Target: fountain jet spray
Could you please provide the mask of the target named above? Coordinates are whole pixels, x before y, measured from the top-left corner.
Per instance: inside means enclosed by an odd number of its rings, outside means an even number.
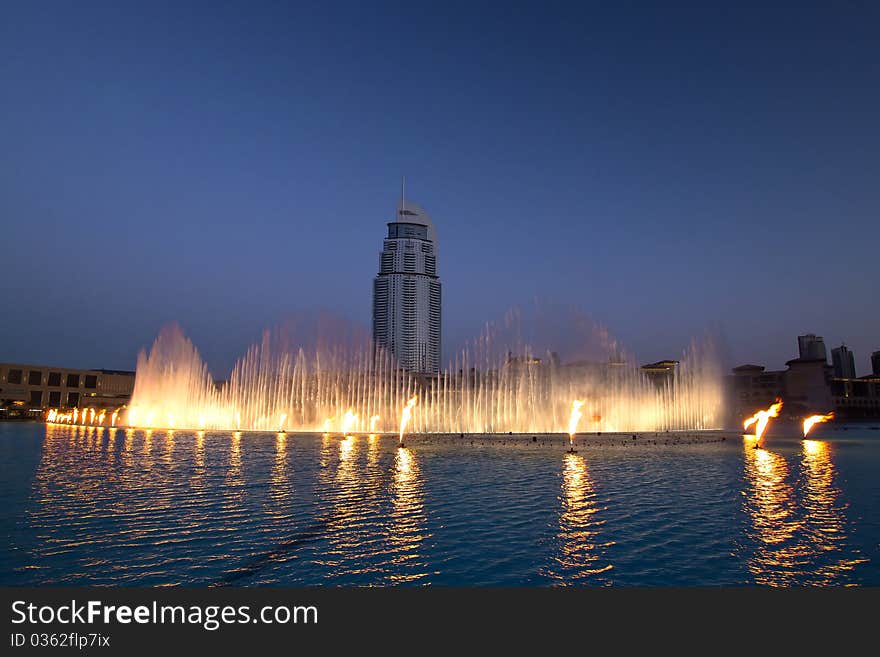
[[[568,451],[574,452],[573,439],[576,433],[577,426],[582,414],[581,408],[583,407],[585,401],[579,400],[572,400],[571,413],[568,426],[568,432],[570,440],[570,450]]]
[[[343,418],[342,428],[342,432],[343,436],[347,436],[356,425],[358,421],[358,414],[354,413],[351,409],[348,409],[345,414]]]
[[[418,396],[416,395],[407,401],[407,403],[402,412],[401,416],[399,438],[399,447],[404,447],[404,434],[406,427],[410,420],[412,415],[412,410],[418,400]]]
[[[761,440],[771,418],[778,418],[784,402],[778,398],[768,409],[759,411],[749,418],[744,421],[744,430],[747,430],[753,423],[755,426],[756,448],[760,446]]]
[[[371,434],[376,432],[376,427],[380,417],[379,415],[372,415],[370,419],[370,432]]]
[[[833,411],[823,415],[813,415],[808,417],[803,420],[803,436],[806,437],[816,423],[822,423],[834,419],[835,415]]]
[[[285,422],[287,418],[287,414],[286,413],[282,413],[280,414],[279,423],[279,433],[284,433],[285,429]]]

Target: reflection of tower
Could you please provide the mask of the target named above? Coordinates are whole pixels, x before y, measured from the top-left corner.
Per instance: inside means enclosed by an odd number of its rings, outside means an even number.
[[[439,372],[441,329],[441,285],[437,273],[437,235],[433,224],[426,211],[402,197],[394,221],[388,223],[388,231],[380,258],[380,270],[374,281],[373,308],[373,336],[375,343],[391,352],[403,368],[411,372],[431,374]]]

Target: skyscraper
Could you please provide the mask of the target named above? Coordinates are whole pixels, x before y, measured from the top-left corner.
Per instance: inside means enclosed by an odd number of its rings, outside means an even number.
[[[388,230],[380,257],[380,270],[374,281],[373,308],[373,337],[376,344],[389,350],[404,369],[415,373],[432,374],[440,369],[441,315],[441,284],[437,274],[437,240],[435,228],[428,214],[420,207],[402,197],[398,205],[395,220],[387,224]]]
[[[827,362],[827,353],[823,337],[812,334],[807,334],[798,337],[799,355],[800,359],[809,360],[813,360],[820,359]]]
[[[876,377],[880,377],[880,350],[871,353],[872,374]]]
[[[853,353],[843,344],[840,347],[832,349],[832,359],[834,376],[838,378],[856,378]]]

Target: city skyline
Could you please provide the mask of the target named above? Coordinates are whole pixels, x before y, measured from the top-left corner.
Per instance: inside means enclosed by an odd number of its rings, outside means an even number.
[[[179,321],[220,378],[261,331],[301,312],[324,307],[369,328],[376,238],[402,173],[444,234],[444,354],[449,354],[509,309],[537,297],[574,304],[601,323],[645,363],[675,356],[706,329],[718,335],[726,365],[755,362],[777,369],[793,355],[792,337],[812,331],[824,336],[829,349],[844,343],[855,353],[857,375],[866,374],[880,334],[880,310],[873,304],[873,252],[878,239],[877,153],[874,8],[789,11],[770,8],[733,15],[705,8],[663,8],[638,12],[584,8],[551,14],[531,7],[488,22],[489,10],[349,8],[343,21],[315,8],[214,9],[209,17],[185,7],[144,6],[136,20],[107,3],[73,8],[12,7],[0,38],[7,90],[0,130],[0,205],[8,248],[0,280],[15,309],[0,327],[0,360],[128,370],[166,322]],[[314,34],[335,33],[335,51]],[[315,245],[333,244],[333,261]]]

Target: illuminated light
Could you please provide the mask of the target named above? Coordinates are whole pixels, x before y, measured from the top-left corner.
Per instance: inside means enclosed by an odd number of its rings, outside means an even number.
[[[378,415],[372,415],[370,418],[370,430],[371,434],[375,433],[378,422],[380,420],[380,416]]]
[[[354,413],[350,408],[346,412],[343,418],[342,427],[342,432],[344,436],[349,434],[350,431],[355,427],[358,420],[358,415]]]
[[[285,427],[285,422],[287,418],[287,414],[286,413],[282,413],[280,414],[279,423],[279,432],[283,434]]]
[[[803,420],[803,436],[806,437],[816,423],[823,423],[833,419],[835,416],[834,412],[831,412],[823,415],[813,415],[808,417]]]
[[[531,357],[529,345],[515,346],[521,353],[508,349],[506,329],[499,327],[498,340],[489,345],[496,329],[486,326],[487,333],[479,338],[479,355],[469,347],[446,370],[440,370],[425,394],[420,388],[425,382],[405,371],[390,353],[342,334],[344,343],[335,343],[336,333],[326,334],[313,347],[310,341],[302,345],[267,335],[236,362],[226,381],[215,381],[194,346],[179,330],[163,330],[152,349],[139,356],[135,386],[129,408],[138,408],[133,426],[145,429],[147,414],[155,413],[154,429],[226,430],[278,431],[281,411],[288,412],[283,431],[326,432],[339,437],[346,410],[360,416],[350,432],[379,433],[394,427],[409,396],[419,393],[418,412],[409,426],[412,431],[446,433],[567,433],[567,410],[575,396],[586,399],[587,392],[576,394],[570,391],[589,390],[590,409],[584,405],[584,430],[652,431],[720,428],[722,413],[721,375],[711,348],[695,345],[685,358],[689,375],[676,378],[673,391],[649,386],[641,369],[606,382],[598,368],[556,368]],[[126,425],[127,407],[116,426]],[[169,413],[174,417],[173,427],[167,427]]]
[[[418,400],[418,396],[416,395],[409,399],[401,414],[399,437],[399,446],[404,448],[404,441],[403,439],[405,430],[412,416],[412,411]]]
[[[52,409],[48,412],[46,421],[49,423],[54,423],[55,420],[58,414],[56,410]]]
[[[323,433],[327,434],[330,433],[331,429],[331,418],[326,418],[323,423]]]
[[[570,447],[573,452],[573,439],[576,433],[578,423],[583,414],[581,410],[585,402],[577,399],[572,401],[571,410],[568,426],[568,432],[570,440]]]
[[[782,399],[778,399],[768,409],[759,411],[752,416],[746,419],[743,424],[744,430],[746,430],[753,424],[755,424],[755,437],[758,444],[760,444],[761,439],[768,425],[771,418],[777,418],[783,406]]]
[[[825,447],[825,443],[815,440],[808,440],[803,440],[803,447],[805,454],[812,456],[817,455],[822,453]]]

